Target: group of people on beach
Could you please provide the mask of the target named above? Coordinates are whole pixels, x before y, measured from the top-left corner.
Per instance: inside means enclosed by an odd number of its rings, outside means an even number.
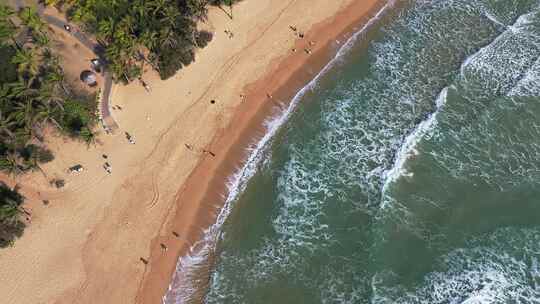
[[[215,157],[216,155],[215,153],[209,150],[203,149],[201,151],[202,153],[212,155],[210,156]],[[187,149],[191,151],[195,150],[193,149],[195,148],[191,145],[186,143],[184,144]]]
[[[227,30],[224,30],[225,33],[229,39],[232,39],[234,37],[234,33],[232,31],[225,29]]]
[[[167,252],[169,248],[168,247],[164,242],[160,243],[160,248],[163,253]],[[146,265],[149,263],[149,259],[142,257],[140,257],[140,261],[145,265]],[[176,238],[180,238],[180,234],[175,231],[172,231],[173,236]]]
[[[290,25],[289,28],[294,32],[295,36],[299,38],[299,39],[303,39],[305,36],[306,35],[302,32],[298,30],[296,26]],[[315,41],[309,41],[308,45],[310,46],[305,48],[304,47],[304,52],[309,55],[310,54],[312,53],[312,48],[315,44]],[[298,49],[294,48],[293,47],[292,52],[296,52],[297,50]]]

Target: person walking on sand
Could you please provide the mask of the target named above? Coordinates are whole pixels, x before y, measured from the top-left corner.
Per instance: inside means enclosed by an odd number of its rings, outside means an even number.
[[[161,243],[160,242],[160,246],[163,252],[165,252],[169,249],[168,248],[165,244]]]
[[[205,153],[209,154],[213,157],[217,156],[211,151],[203,149],[203,151],[202,149],[203,153]]]

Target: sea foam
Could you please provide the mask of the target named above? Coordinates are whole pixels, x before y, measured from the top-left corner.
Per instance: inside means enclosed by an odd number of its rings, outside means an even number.
[[[188,302],[199,288],[193,280],[201,270],[201,265],[204,269],[208,266],[205,262],[213,252],[220,236],[221,228],[229,215],[236,199],[244,190],[249,180],[257,171],[259,165],[264,159],[272,139],[282,126],[288,119],[306,92],[313,89],[317,84],[320,78],[341,61],[341,57],[345,56],[362,34],[383,16],[387,10],[395,4],[395,0],[390,0],[358,31],[353,34],[340,48],[336,54],[318,74],[293,97],[287,108],[265,122],[266,131],[263,137],[247,149],[248,157],[243,166],[237,170],[227,181],[228,195],[224,198],[225,202],[218,215],[215,223],[204,231],[204,237],[190,248],[189,253],[179,258],[171,284],[163,298],[163,303],[170,304],[179,304]]]

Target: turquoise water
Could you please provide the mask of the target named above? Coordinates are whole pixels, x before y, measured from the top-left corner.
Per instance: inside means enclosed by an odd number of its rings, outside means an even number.
[[[358,38],[354,46],[317,80],[317,84],[302,95],[294,112],[262,152],[254,175],[231,202],[230,211],[220,231],[205,298],[208,303],[540,303],[540,2],[536,0],[419,0],[404,2],[390,8],[392,16],[376,23]],[[367,34],[371,39],[367,43],[362,36]]]

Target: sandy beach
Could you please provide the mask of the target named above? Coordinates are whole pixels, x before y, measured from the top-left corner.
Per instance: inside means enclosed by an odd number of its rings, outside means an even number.
[[[38,172],[15,178],[1,176],[9,185],[20,184],[32,217],[24,235],[10,248],[0,250],[0,293],[6,303],[159,303],[170,282],[177,261],[214,221],[227,190],[225,186],[227,179],[246,157],[246,147],[260,136],[264,129],[262,123],[279,105],[287,104],[293,94],[317,73],[345,40],[385,3],[378,0],[289,0],[245,0],[234,7],[232,21],[222,10],[210,8],[208,20],[200,26],[214,32],[214,38],[207,48],[199,51],[195,62],[167,81],[160,81],[156,73],[149,70],[143,77],[152,88],[149,93],[138,83],[113,88],[112,105],[122,107],[111,113],[121,128],[112,136],[101,132],[95,145],[88,146],[50,135],[46,141],[57,158],[43,167],[44,173]],[[66,186],[60,190],[51,187],[48,181],[53,178],[65,178]],[[75,164],[82,164],[86,171],[76,174],[67,174],[66,169]],[[112,167],[111,176],[102,169],[104,153]],[[135,140],[135,146],[127,142],[124,132],[129,132]],[[306,34],[300,40],[290,26]],[[159,244],[166,244],[168,250],[164,252]],[[148,264],[141,263],[141,258],[148,260]],[[234,33],[231,38],[224,30]]]

